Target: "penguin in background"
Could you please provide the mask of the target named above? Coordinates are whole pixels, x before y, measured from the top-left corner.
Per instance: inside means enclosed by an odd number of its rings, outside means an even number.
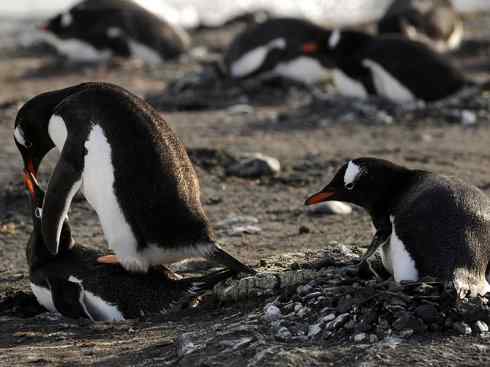
[[[139,58],[149,64],[157,64],[166,60],[175,59],[187,50],[190,43],[190,39],[186,32],[170,24],[132,1],[126,0],[84,0],[65,12],[53,17],[41,28],[56,37],[47,39],[56,46],[60,53],[76,61],[94,61],[103,60],[113,56],[117,56],[125,58],[134,57]]]
[[[312,48],[318,48],[324,38],[325,30],[319,26],[305,20],[290,18],[273,18],[249,27],[235,37],[226,52],[223,60],[226,73],[230,78],[240,80],[263,75],[271,75],[280,76],[308,84],[321,80],[327,73],[325,67],[329,60],[322,57],[320,53],[312,52]]]
[[[384,160],[372,158],[357,158],[346,163],[339,169],[331,181],[319,192],[309,197],[304,204],[310,205],[325,201],[334,200],[343,201],[358,205],[367,210],[377,231],[362,261],[370,257],[375,251],[379,251],[384,266],[394,277],[395,281],[416,281],[425,276],[434,276],[445,282],[452,282],[459,297],[485,295],[490,289],[488,281],[490,256],[490,200],[480,189],[457,178],[435,174],[431,172],[406,168]]]
[[[217,271],[206,276],[169,281],[155,267],[146,274],[130,274],[118,265],[110,266],[99,264],[95,260],[103,254],[97,250],[73,244],[69,226],[66,219],[61,230],[60,249],[57,255],[52,255],[45,245],[42,234],[42,224],[44,192],[32,174],[26,172],[24,178],[25,185],[30,195],[33,230],[26,248],[31,288],[38,302],[49,311],[58,313],[70,318],[87,318],[93,321],[118,321],[153,314],[173,312],[196,304],[198,296],[210,289],[217,283],[233,275],[230,270]]]
[[[378,33],[383,34],[400,34],[412,40],[423,42],[438,52],[444,52],[456,49],[460,46],[463,38],[464,32],[463,22],[455,10],[450,0],[395,0],[378,23]]]
[[[202,257],[227,267],[236,272],[255,273],[252,269],[243,264],[220,248],[201,204],[198,178],[183,145],[160,115],[150,105],[121,87],[106,83],[85,83],[79,85],[41,94],[28,101],[18,112],[15,123],[14,140],[24,160],[25,169],[35,177],[41,161],[48,151],[56,147],[61,154],[50,180],[43,206],[42,233],[46,248],[54,255],[59,252],[62,227],[74,195],[80,190],[97,213],[109,247],[116,254],[103,257],[98,261],[110,263],[119,262],[126,270],[136,272],[147,272],[150,266],[168,264],[194,257]]]
[[[396,103],[432,102],[448,98],[461,92],[468,88],[479,87],[476,83],[468,79],[442,56],[434,52],[424,44],[393,35],[375,36],[361,32],[348,30],[326,30],[320,44],[313,46],[317,41],[308,42],[308,47],[304,52],[328,59],[334,64],[333,77],[335,85],[341,94],[354,97],[365,98],[370,95],[376,95]]]

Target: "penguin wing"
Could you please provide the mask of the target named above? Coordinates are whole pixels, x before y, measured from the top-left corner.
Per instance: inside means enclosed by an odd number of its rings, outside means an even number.
[[[67,158],[70,154],[63,149],[61,156],[49,181],[48,188],[43,206],[42,229],[42,234],[46,245],[49,251],[53,254],[57,254],[59,247],[62,227],[72,200],[74,196],[81,186],[81,169],[76,168]]]
[[[57,311],[64,316],[75,318],[88,318],[93,321],[96,320],[89,311],[84,301],[84,290],[82,284],[79,282],[74,282],[63,278],[53,277],[49,277],[47,281],[51,290],[53,303]]]

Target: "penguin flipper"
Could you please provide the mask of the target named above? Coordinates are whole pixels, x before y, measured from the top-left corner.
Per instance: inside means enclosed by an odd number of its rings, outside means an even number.
[[[67,160],[63,151],[49,182],[47,191],[43,206],[42,229],[42,234],[46,245],[49,251],[53,254],[57,254],[59,249],[61,233],[61,230],[69,209],[72,199],[81,186],[81,171],[77,169]]]
[[[388,229],[390,230],[378,230],[375,234],[366,252],[361,258],[358,264],[362,264],[374,254],[378,248],[385,244],[389,239],[391,234],[391,228]]]
[[[88,318],[93,321],[96,320],[88,310],[84,300],[84,290],[82,284],[78,282],[74,282],[63,278],[53,277],[47,278],[47,280],[52,296],[53,303],[57,311],[64,316],[76,319],[81,318]]]
[[[206,258],[211,261],[225,266],[237,273],[255,274],[257,273],[255,270],[244,264],[232,256],[222,249],[220,248],[218,244],[214,243],[208,253],[206,254]]]

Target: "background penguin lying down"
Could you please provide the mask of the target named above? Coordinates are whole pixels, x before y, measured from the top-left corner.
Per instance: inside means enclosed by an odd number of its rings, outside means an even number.
[[[150,64],[156,64],[168,59],[175,58],[187,50],[190,43],[190,39],[186,32],[170,24],[132,1],[122,0],[86,0],[79,3],[67,11],[56,16],[49,20],[42,28],[58,38],[50,40],[60,53],[75,61],[93,61],[102,60],[110,56],[129,57],[137,57]]]
[[[233,274],[230,270],[219,271],[205,276],[172,281],[163,276],[158,267],[152,268],[146,273],[131,274],[118,265],[109,266],[97,263],[96,259],[103,254],[99,251],[81,246],[73,246],[69,227],[66,220],[62,228],[60,252],[56,255],[51,255],[44,243],[41,231],[42,204],[44,199],[44,193],[32,175],[25,173],[25,183],[31,198],[33,222],[33,230],[26,249],[32,290],[39,303],[51,312],[56,312],[71,318],[88,318],[93,321],[115,321],[138,317],[149,314],[171,312],[193,304],[199,295]]]
[[[384,267],[393,275],[396,281],[415,280],[425,276],[433,276],[445,281],[452,281],[459,296],[463,297],[468,293],[472,296],[483,295],[490,291],[490,286],[487,279],[490,256],[490,199],[476,187],[456,178],[439,175],[426,171],[409,169],[380,159],[370,158],[358,158],[348,162],[341,167],[329,184],[306,200],[306,205],[332,200],[344,201],[359,205],[366,209],[371,216],[376,232],[371,244],[363,260],[369,257],[379,248]]]

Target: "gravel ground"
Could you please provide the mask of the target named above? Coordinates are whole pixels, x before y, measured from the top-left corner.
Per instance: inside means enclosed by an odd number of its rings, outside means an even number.
[[[484,325],[490,321],[485,299],[459,304],[443,300],[451,299],[451,292],[429,279],[420,283],[400,286],[363,277],[351,268],[371,237],[370,221],[365,212],[355,206],[349,215],[330,215],[306,211],[302,204],[306,196],[322,186],[345,159],[368,155],[388,159],[406,165],[459,176],[489,193],[490,96],[483,93],[424,108],[402,109],[377,100],[362,102],[331,95],[329,83],[310,89],[279,80],[251,83],[239,88],[216,79],[210,66],[201,67],[194,57],[161,67],[146,67],[134,62],[116,62],[95,67],[66,64],[31,50],[8,49],[0,55],[0,266],[1,365],[77,365],[90,364],[111,365],[254,366],[310,366],[343,364],[349,366],[408,365],[489,365],[489,340]],[[257,292],[250,285],[237,300],[212,296],[201,307],[174,315],[158,316],[114,324],[67,320],[42,312],[30,295],[24,249],[32,227],[21,183],[21,163],[11,137],[15,112],[32,95],[88,80],[103,80],[117,83],[142,96],[159,108],[168,122],[185,143],[200,177],[205,207],[226,250],[261,271],[301,273],[304,269],[316,269],[313,278],[304,278],[302,284],[274,283],[274,288]],[[448,56],[476,80],[490,79],[490,14],[468,16],[466,39],[461,50]],[[81,196],[74,202],[70,217],[75,239],[83,245],[105,248],[102,232],[94,213]],[[266,172],[260,177],[239,177],[231,167],[242,160],[245,153],[260,153],[280,160],[280,172]],[[212,52],[220,52],[239,27],[233,25],[224,29],[203,31],[195,35],[195,44],[205,44]],[[41,171],[45,182],[57,158],[53,152]]]

